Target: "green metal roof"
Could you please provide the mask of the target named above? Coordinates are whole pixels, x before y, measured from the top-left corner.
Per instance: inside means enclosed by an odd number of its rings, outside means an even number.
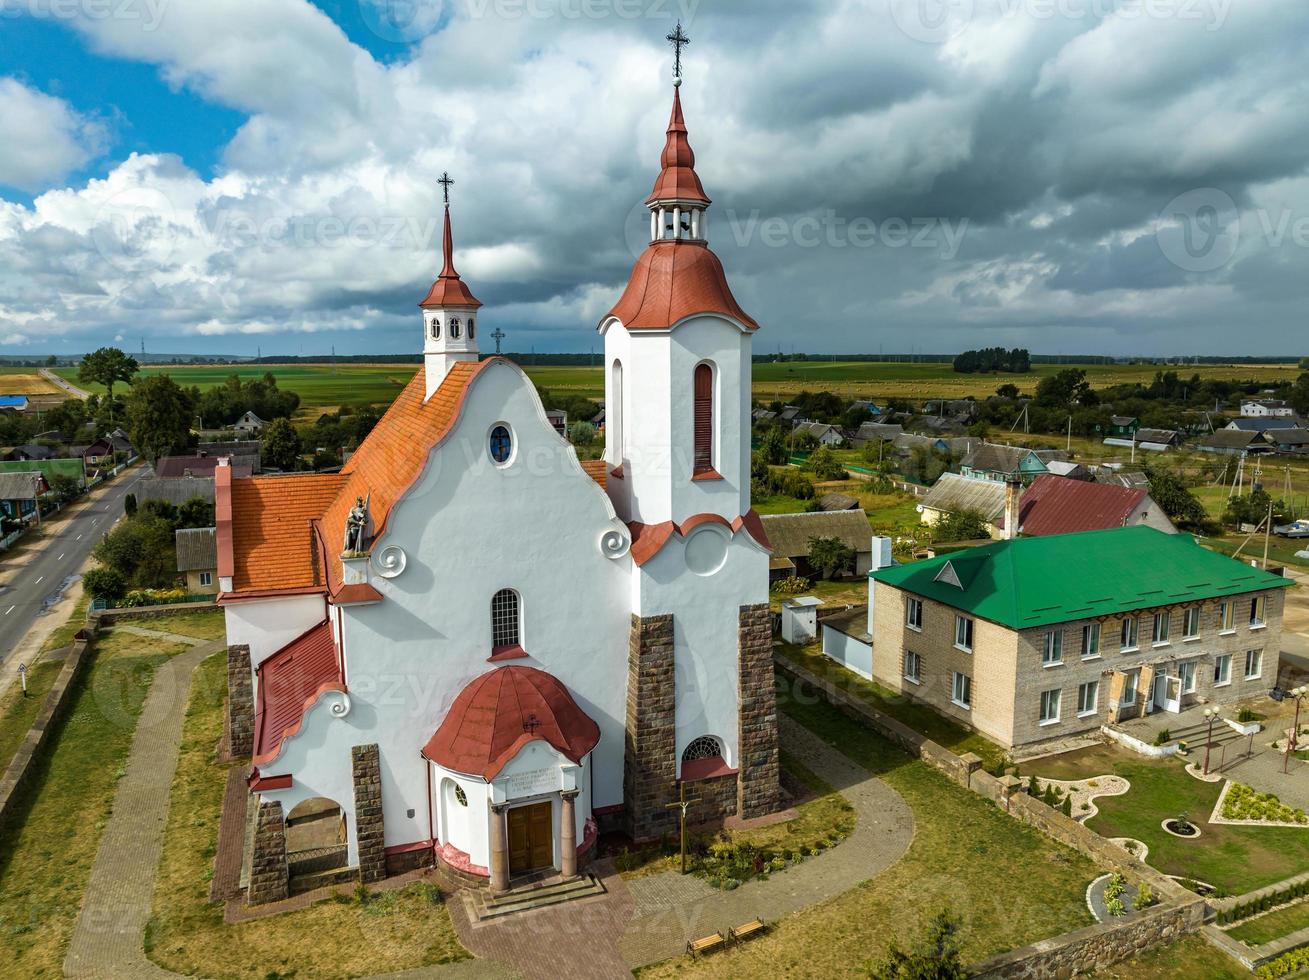
[[[1290,580],[1205,549],[1187,534],[1168,534],[1145,525],[1002,541],[962,552],[870,572],[870,578],[1015,629],[1022,629],[1291,585]]]

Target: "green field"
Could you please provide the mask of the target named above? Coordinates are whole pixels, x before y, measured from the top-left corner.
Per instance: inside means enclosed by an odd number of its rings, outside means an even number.
[[[761,400],[784,399],[804,390],[829,390],[843,395],[879,398],[985,397],[1007,381],[1030,393],[1041,378],[1070,366],[1085,369],[1093,385],[1099,388],[1137,381],[1148,382],[1161,367],[1154,365],[1071,365],[1039,364],[1026,375],[960,375],[953,372],[949,363],[833,362],[815,361],[754,364],[754,397]],[[419,365],[315,364],[243,366],[147,366],[142,373],[169,373],[183,386],[213,387],[235,373],[248,380],[272,371],[281,386],[301,394],[303,416],[345,405],[388,404],[418,369]],[[538,386],[597,399],[604,397],[602,367],[530,366],[524,368]],[[1301,372],[1295,364],[1271,365],[1200,365],[1175,368],[1182,374],[1270,383],[1295,380]],[[79,383],[76,368],[59,368],[57,374],[87,390],[103,393],[99,386]]]

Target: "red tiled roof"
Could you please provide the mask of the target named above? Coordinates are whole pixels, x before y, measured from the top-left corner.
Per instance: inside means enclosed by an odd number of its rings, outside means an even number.
[[[1023,494],[1020,505],[1020,530],[1026,536],[1041,536],[1123,527],[1133,511],[1148,495],[1146,491],[1043,474],[1038,476]]]
[[[223,455],[204,455],[168,456],[159,458],[154,465],[155,477],[170,479],[181,478],[188,473],[193,477],[211,477],[218,466],[220,459],[227,458]],[[252,473],[252,468],[249,464],[232,466],[234,477],[249,477]]]
[[[771,544],[762,522],[756,512],[752,510],[730,522],[716,513],[702,513],[691,516],[680,524],[670,521],[651,525],[632,521],[628,525],[632,537],[631,554],[635,563],[640,566],[655,556],[675,532],[684,537],[688,536],[695,528],[705,523],[718,523],[727,527],[735,534],[744,528],[757,543],[767,551],[771,551]]]
[[[419,305],[423,307],[450,305],[479,307],[483,305],[474,297],[469,288],[461,279],[454,266],[453,259],[453,248],[449,209],[447,203],[444,216],[443,247],[444,264],[441,272],[426,297]]]
[[[536,668],[519,665],[496,668],[472,680],[456,698],[441,725],[423,749],[423,756],[452,771],[493,779],[524,745],[533,740],[542,739],[576,764],[598,744],[600,733],[597,724],[579,708],[564,685],[551,675]]]
[[[346,480],[342,474],[304,474],[233,479],[230,492],[233,581],[232,593],[274,591],[311,591],[325,585],[322,556],[310,522],[321,514],[336,497]],[[216,502],[221,505],[224,489],[220,482],[216,486]]]
[[[282,742],[299,731],[305,712],[321,693],[330,690],[345,691],[344,681],[328,621],[324,620],[262,662],[256,672],[259,680],[255,719],[253,762],[262,765],[278,756]]]
[[[587,460],[581,462],[581,467],[585,473],[589,476],[604,490],[607,485],[607,477],[608,471],[606,461],[602,459],[596,460]]]
[[[608,315],[616,318],[628,329],[666,329],[693,314],[717,313],[734,319],[750,330],[758,330],[758,324],[739,305],[732,294],[720,261],[704,242],[684,239],[653,241],[636,261],[624,293]]]
[[[695,157],[690,145],[681,107],[679,90],[675,88],[665,147],[661,156],[661,171],[646,202],[650,204],[659,201],[682,201],[699,202],[707,205],[711,203],[694,169]]]

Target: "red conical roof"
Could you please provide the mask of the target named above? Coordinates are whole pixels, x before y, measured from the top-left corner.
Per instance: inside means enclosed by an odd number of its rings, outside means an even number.
[[[646,203],[650,204],[661,200],[698,202],[707,205],[711,203],[694,169],[695,157],[690,145],[680,103],[679,89],[675,88],[672,111],[667,131],[667,139],[661,158],[661,172]]]
[[[425,299],[420,303],[420,307],[447,306],[447,305],[480,307],[482,304],[475,298],[466,284],[460,278],[453,264],[453,247],[449,208],[446,203],[444,217],[443,250],[444,263],[441,273],[430,289]]]
[[[668,329],[691,315],[716,313],[737,321],[750,331],[758,329],[758,323],[742,309],[733,296],[720,261],[704,242],[692,240],[659,240],[651,243],[636,261],[624,293],[608,315],[617,318],[626,329]]]
[[[472,680],[456,698],[439,728],[423,749],[423,756],[452,771],[493,779],[524,745],[536,739],[545,741],[575,764],[594,748],[600,737],[599,727],[575,702],[565,686],[549,673],[527,666],[510,666],[492,670]]]

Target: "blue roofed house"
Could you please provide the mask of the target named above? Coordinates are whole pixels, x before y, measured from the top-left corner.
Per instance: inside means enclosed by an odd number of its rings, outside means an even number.
[[[29,402],[27,396],[23,395],[0,395],[0,411],[26,412],[29,406]]]

